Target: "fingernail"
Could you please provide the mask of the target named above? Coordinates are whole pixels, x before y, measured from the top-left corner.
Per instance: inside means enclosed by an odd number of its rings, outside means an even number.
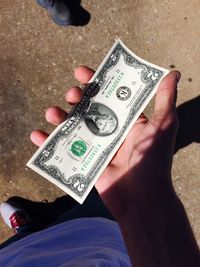
[[[177,70],[176,77],[176,81],[178,85],[178,81],[179,82],[181,77],[181,73],[178,71]]]

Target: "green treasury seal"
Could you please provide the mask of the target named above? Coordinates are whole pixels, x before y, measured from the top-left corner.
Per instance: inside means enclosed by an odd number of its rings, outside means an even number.
[[[80,157],[86,152],[87,148],[87,147],[84,141],[80,140],[78,140],[74,142],[71,146],[71,150],[73,154],[79,157]]]

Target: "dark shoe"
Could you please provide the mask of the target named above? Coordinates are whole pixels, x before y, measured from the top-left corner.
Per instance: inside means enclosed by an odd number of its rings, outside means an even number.
[[[52,18],[55,23],[61,26],[66,26],[73,25],[73,22],[70,10],[69,9],[64,0],[36,0],[39,5],[47,10],[47,11]]]

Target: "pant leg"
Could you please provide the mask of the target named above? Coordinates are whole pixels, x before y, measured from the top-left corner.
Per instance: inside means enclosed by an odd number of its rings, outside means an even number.
[[[66,210],[63,214],[58,217],[56,221],[46,227],[47,228],[54,225],[70,220],[78,218],[93,217],[102,217],[107,218],[111,220],[115,220],[112,215],[106,207],[98,194],[99,193],[95,193],[91,192],[88,196],[84,203],[82,205],[78,203],[74,205],[71,209]],[[22,227],[20,231],[15,235],[10,238],[2,244],[0,245],[0,249],[1,249],[12,243],[17,241],[37,231],[44,229],[45,228],[41,228],[38,224],[31,223]]]
[[[111,220],[115,220],[111,213],[110,212],[107,208],[98,194],[91,192],[93,193],[90,193],[85,201],[82,205],[77,203],[73,208],[63,213],[52,225],[54,225],[66,221],[78,218],[91,217],[103,217]]]
[[[18,232],[14,235],[6,240],[6,241],[1,244],[0,245],[0,249],[1,249],[12,243],[17,241],[37,231],[41,230],[41,227],[40,226],[36,224],[31,222],[32,223],[29,223],[25,225],[20,228],[19,232]]]

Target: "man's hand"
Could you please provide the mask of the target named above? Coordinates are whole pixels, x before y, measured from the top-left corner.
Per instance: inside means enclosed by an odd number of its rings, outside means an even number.
[[[133,263],[134,267],[191,267],[199,267],[200,263],[198,247],[195,240],[184,209],[173,188],[171,178],[171,169],[174,146],[178,123],[175,104],[177,92],[177,84],[180,78],[180,73],[176,71],[172,71],[164,78],[159,87],[156,96],[154,112],[149,120],[142,114],[132,128],[127,137],[97,182],[96,187],[103,200],[118,221],[131,259]],[[62,123],[67,118],[67,113],[58,107],[51,107],[46,112],[46,120],[55,125]],[[94,74],[92,70],[86,67],[80,67],[75,70],[75,75],[80,83],[86,84]],[[71,104],[77,104],[80,100],[82,96],[82,90],[78,87],[71,87],[66,94],[66,101]],[[32,132],[31,139],[36,145],[40,146],[48,136],[48,134],[38,130]]]
[[[180,73],[175,70],[165,77],[161,83],[156,96],[155,107],[153,116],[149,120],[142,114],[132,128],[124,142],[106,169],[96,183],[96,187],[104,201],[111,211],[117,218],[125,213],[129,209],[132,202],[132,198],[138,198],[148,203],[148,197],[158,194],[160,190],[168,188],[171,185],[170,174],[172,159],[175,137],[177,129],[177,118],[175,105],[177,90],[176,92],[177,83],[180,77]],[[58,107],[52,107],[46,110],[46,120],[54,125],[58,125],[66,119],[67,113]],[[86,67],[80,67],[75,70],[75,75],[79,83],[86,84],[94,74],[92,70]],[[71,87],[66,94],[66,101],[71,104],[77,104],[80,100],[82,96],[82,90],[78,87]],[[49,135],[41,131],[34,131],[31,135],[31,139],[36,145],[40,146]]]

